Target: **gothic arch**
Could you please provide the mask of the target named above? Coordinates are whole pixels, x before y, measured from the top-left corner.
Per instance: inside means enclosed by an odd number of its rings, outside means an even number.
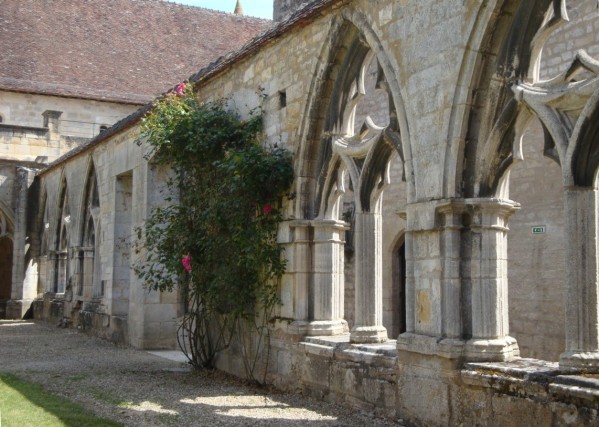
[[[498,200],[506,197],[507,182],[511,166],[522,157],[522,137],[530,122],[536,117],[542,125],[544,140],[543,154],[561,165],[565,210],[568,214],[565,224],[566,248],[566,350],[560,358],[560,364],[567,368],[599,370],[599,335],[597,307],[597,247],[596,243],[598,200],[594,189],[599,160],[599,106],[599,62],[582,50],[578,52],[567,70],[546,80],[541,80],[539,71],[543,46],[556,29],[568,21],[567,0],[538,0],[529,2],[507,1],[497,4],[496,13],[487,28],[478,60],[481,72],[472,86],[474,91],[464,152],[463,193],[469,210],[500,225],[507,224],[507,218],[519,205],[507,200]],[[484,277],[474,277],[465,282],[465,293],[476,291],[482,308],[485,304]],[[467,225],[463,243],[467,245],[469,239],[480,239],[488,230],[477,231],[481,224]],[[498,304],[507,292],[507,278],[503,275],[495,279],[499,285],[492,290],[501,297],[492,299]],[[487,319],[467,318],[472,328]],[[506,330],[497,319],[491,326]],[[507,226],[504,233],[496,241],[504,241],[507,237]],[[492,261],[499,267],[503,254]],[[480,255],[473,251],[472,262]]]
[[[68,290],[69,272],[69,253],[71,222],[72,221],[69,204],[69,195],[68,186],[65,173],[63,171],[60,182],[56,211],[53,245],[54,253],[53,293],[64,294]]]
[[[561,14],[561,0],[533,0],[526,2],[509,0],[496,3],[492,14],[481,15],[482,20],[488,20],[482,37],[479,52],[474,60],[472,51],[469,55],[480,71],[468,87],[472,88],[472,107],[469,112],[465,146],[463,156],[452,156],[457,161],[463,161],[463,165],[458,165],[456,169],[462,177],[461,185],[464,197],[487,197],[495,195],[501,183],[501,179],[514,160],[513,148],[519,132],[527,121],[527,111],[517,100],[511,85],[527,77],[536,64],[539,44],[546,40],[547,34],[538,35],[538,31],[544,24],[548,29],[559,25],[559,20],[546,21],[546,12],[551,5]]]
[[[333,19],[330,38],[334,43],[323,48],[307,105],[297,166],[299,199],[296,208],[297,216],[310,220],[304,224],[292,223],[298,236],[300,226],[313,230],[313,248],[310,262],[318,263],[319,267],[310,281],[298,285],[310,301],[308,311],[299,315],[310,319],[308,334],[323,335],[340,333],[348,327],[344,315],[344,232],[347,228],[347,212],[340,211],[345,199],[352,199],[352,233],[355,237],[355,269],[356,281],[354,322],[350,337],[352,342],[381,342],[388,338],[387,331],[383,325],[383,250],[382,229],[383,191],[390,182],[390,165],[394,155],[402,168],[398,178],[408,182],[408,188],[414,188],[410,164],[407,123],[395,70],[375,32],[366,24],[367,20],[359,11],[349,9]]]
[[[84,185],[84,192],[81,199],[79,233],[79,245],[77,253],[77,270],[76,296],[88,299],[92,296],[96,296],[100,294],[98,275],[99,271],[99,235],[98,231],[100,218],[99,217],[100,204],[97,177],[93,159],[90,155],[88,162],[88,168]]]
[[[296,207],[296,216],[309,219],[324,215],[321,211],[326,192],[330,190],[327,178],[330,169],[337,161],[331,154],[330,134],[339,115],[331,112],[335,108],[332,104],[337,102],[336,108],[348,100],[333,100],[338,96],[342,81],[346,81],[360,63],[359,58],[364,58],[369,51],[373,52],[381,70],[392,107],[393,114],[391,126],[401,138],[387,136],[388,141],[399,154],[404,165],[404,173],[408,183],[408,199],[414,194],[414,183],[411,164],[411,152],[409,144],[409,130],[399,84],[391,58],[386,52],[376,32],[369,26],[368,21],[360,12],[353,10],[344,10],[341,17],[334,18],[331,25],[329,40],[335,41],[324,46],[319,57],[310,90],[300,134],[300,140],[296,170],[298,174],[297,185],[298,203]],[[388,157],[392,152],[378,154],[373,164],[382,157]],[[355,69],[346,69],[348,65]]]
[[[574,185],[582,187],[592,187],[597,188],[597,182],[596,178],[599,167],[599,88],[590,98],[581,114],[578,125],[574,131],[572,136],[573,142],[567,153],[567,161],[572,171],[572,180]],[[599,74],[599,62],[596,62],[597,71]]]

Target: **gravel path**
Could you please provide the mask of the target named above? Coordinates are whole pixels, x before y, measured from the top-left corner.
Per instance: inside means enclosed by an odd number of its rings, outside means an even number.
[[[369,414],[296,395],[282,393],[275,390],[255,388],[223,373],[191,371],[186,364],[168,360],[142,351],[114,346],[110,343],[87,336],[71,329],[60,329],[48,324],[28,321],[0,321],[0,371],[13,373],[24,379],[44,386],[47,390],[81,404],[100,416],[120,422],[127,426],[383,426],[399,425],[386,420],[376,419]]]

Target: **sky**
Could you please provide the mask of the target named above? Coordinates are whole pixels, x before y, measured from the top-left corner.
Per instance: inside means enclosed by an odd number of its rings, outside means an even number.
[[[258,17],[268,19],[272,19],[273,15],[273,0],[241,0],[241,3],[244,10],[244,15]],[[169,1],[183,4],[203,7],[211,9],[219,10],[231,13],[235,10],[236,0],[169,0]]]

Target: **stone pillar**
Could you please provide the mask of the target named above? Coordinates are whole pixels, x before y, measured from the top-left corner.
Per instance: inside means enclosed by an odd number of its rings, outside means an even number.
[[[77,270],[73,292],[78,298],[87,301],[91,300],[93,296],[94,261],[94,256],[95,252],[93,247],[76,247],[77,259]]]
[[[63,294],[66,292],[68,276],[68,265],[69,259],[68,255],[68,251],[69,250],[65,249],[57,252],[57,263],[56,261],[57,268],[57,272],[56,276],[57,280],[54,289],[57,294]]]
[[[29,270],[27,264],[26,255],[27,247],[26,243],[27,223],[27,196],[29,187],[33,181],[34,175],[34,171],[29,169],[18,167],[16,171],[16,187],[17,193],[15,207],[15,224],[13,238],[13,260],[12,277],[11,300],[8,301],[7,308],[6,317],[10,319],[20,319],[25,313],[33,300],[37,295],[37,276],[34,272],[33,265]]]
[[[560,368],[568,370],[599,371],[599,315],[598,304],[599,300],[598,237],[599,226],[598,221],[598,211],[599,207],[597,190],[590,188],[568,188],[565,192],[565,209],[567,245],[566,272],[566,348],[560,359]]]
[[[94,248],[87,247],[84,252],[83,265],[83,283],[82,296],[85,301],[89,301],[93,296],[93,289],[95,270],[94,272],[95,258],[95,252]]]
[[[294,319],[288,328],[291,333],[302,335],[306,334],[310,317],[309,308],[309,294],[312,264],[311,251],[312,229],[308,220],[295,220],[288,223],[289,236],[287,243],[283,242],[285,249],[284,255],[287,259],[287,270],[282,279],[281,294],[282,304],[280,317]],[[283,223],[281,229],[285,228]]]
[[[46,254],[38,258],[39,271],[38,282],[38,290],[37,288],[38,295],[45,293],[48,289],[48,255]]]
[[[455,340],[455,344],[462,345],[461,341],[463,337],[462,301],[461,250],[461,237],[464,206],[463,201],[452,201],[446,204],[442,204],[436,207],[440,222],[440,241],[441,249],[440,258],[442,265],[441,292],[443,296],[441,304],[443,315],[441,326],[445,343],[449,344],[450,340]]]
[[[42,291],[45,293],[52,294],[56,294],[56,290],[57,282],[56,284],[58,261],[58,253],[54,250],[50,250],[47,255],[46,280],[46,288]]]
[[[462,356],[464,347],[463,310],[462,243],[464,200],[450,199],[412,203],[408,205],[403,215],[407,221],[406,238],[406,331],[397,338],[398,351],[413,353],[446,359],[459,360]]]
[[[507,254],[507,221],[510,215],[519,209],[519,205],[511,201],[488,198],[490,199],[470,199],[466,201],[471,218],[470,292],[471,312],[471,339],[466,343],[465,356],[469,361],[507,361],[520,355],[516,340],[509,336]]]
[[[355,314],[355,324],[351,331],[350,341],[356,343],[379,343],[387,340],[387,332],[382,322],[382,220],[378,208],[373,212],[362,212],[356,213],[355,224],[356,228],[355,239],[356,253]]]
[[[312,294],[312,314],[310,323],[307,331],[308,335],[334,335],[343,333],[347,331],[347,322],[343,320],[344,302],[344,233],[348,228],[345,222],[334,220],[314,220],[312,224],[314,232],[313,268],[314,274]]]

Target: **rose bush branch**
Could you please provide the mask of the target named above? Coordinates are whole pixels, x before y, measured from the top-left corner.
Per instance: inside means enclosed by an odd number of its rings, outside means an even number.
[[[220,100],[204,103],[198,100],[190,85],[181,84],[173,91],[157,101],[142,121],[139,143],[149,147],[148,157],[153,163],[169,165],[173,177],[168,183],[171,193],[176,195],[168,205],[154,208],[138,233],[138,249],[145,248],[145,259],[134,267],[149,288],[168,292],[178,285],[186,301],[187,312],[182,322],[185,350],[194,366],[213,367],[215,354],[228,346],[235,327],[241,321],[248,322],[259,335],[265,333],[263,318],[269,319],[277,302],[277,284],[285,269],[285,263],[281,256],[282,247],[276,241],[278,225],[282,220],[281,206],[293,179],[293,171],[289,152],[279,147],[264,147],[261,143],[262,109],[255,109],[247,120],[242,120],[237,113],[226,108],[226,100]],[[246,366],[256,366],[254,360]]]

